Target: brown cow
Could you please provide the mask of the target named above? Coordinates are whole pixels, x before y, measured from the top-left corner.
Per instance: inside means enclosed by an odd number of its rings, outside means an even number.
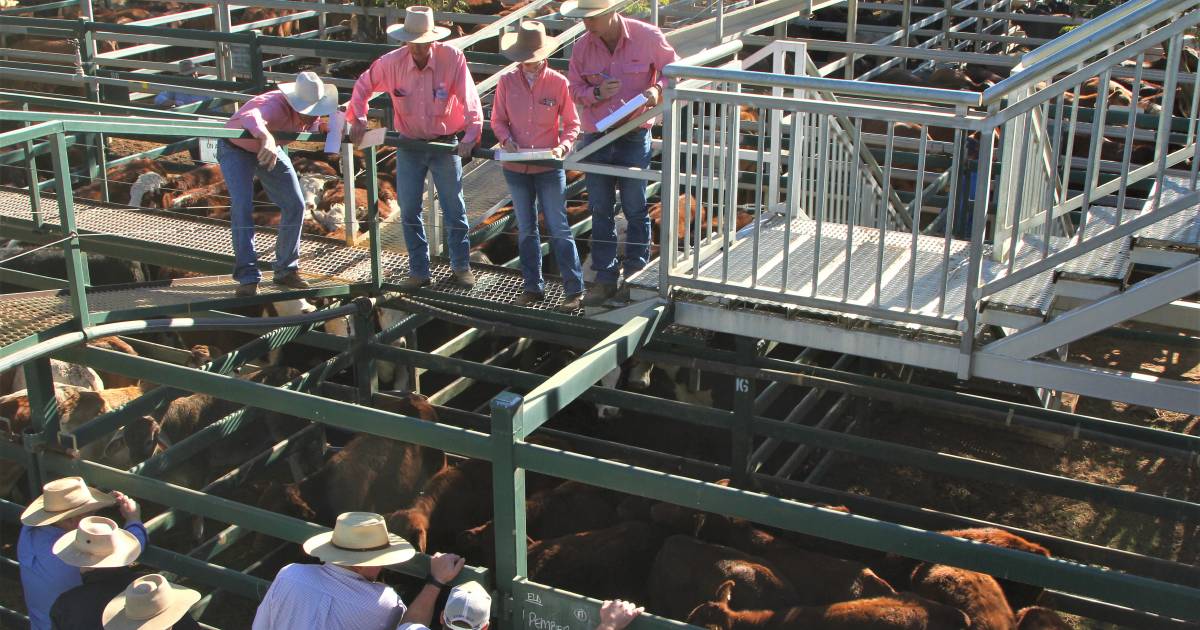
[[[324,524],[332,524],[338,514],[347,511],[370,511],[387,514],[410,504],[427,481],[446,466],[446,457],[443,451],[362,433],[355,437],[316,472],[301,482],[286,484],[281,490],[271,486],[264,495],[260,506],[274,511],[286,513]],[[402,398],[380,398],[376,407],[429,421],[436,421],[436,413],[425,397],[414,393],[408,393]]]
[[[397,511],[387,516],[388,530],[410,541],[420,552],[454,551],[455,533],[460,532],[490,517],[492,510],[492,496],[491,463],[480,460],[466,460],[456,465],[444,468],[430,479],[409,508]]]
[[[1016,615],[1017,630],[1072,630],[1072,626],[1064,621],[1058,613],[1048,608],[1037,606],[1032,606],[1021,609]]]
[[[565,481],[555,487],[537,492],[526,501],[527,535],[534,540],[544,540],[586,531],[602,529],[616,524],[618,520],[614,493],[592,486],[572,481]],[[492,520],[481,525],[461,532],[458,537],[459,548],[469,553],[488,551],[487,547],[494,539]]]
[[[774,563],[729,547],[704,543],[687,536],[677,535],[668,538],[654,560],[649,577],[649,608],[658,614],[681,620],[690,611],[707,600],[722,582],[730,579],[738,585],[738,598],[734,605],[739,609],[756,608],[776,608],[789,606],[798,599],[799,595],[791,583]]]
[[[971,620],[971,628],[981,630],[1013,630],[1016,623],[1010,607],[998,583],[991,576],[951,566],[923,563],[912,573],[911,582],[914,592],[924,597],[963,610]]]
[[[1047,558],[1052,557],[1050,551],[1043,546],[1001,529],[992,527],[942,531],[944,535],[957,537],[999,547],[1040,555]],[[1009,580],[997,579],[1010,605],[1015,609],[1033,605],[1041,595],[1043,588]]]
[[[536,542],[527,549],[530,580],[601,599],[624,599],[634,601],[644,601],[643,577],[649,572],[653,553],[661,541],[661,535],[655,527],[644,522],[630,521],[607,528]]]
[[[687,617],[687,623],[712,630],[781,630],[795,628],[810,630],[847,630],[851,628],[878,630],[964,630],[970,627],[970,621],[962,611],[909,594],[852,601],[820,606],[748,610],[733,610],[731,605],[735,583],[731,580],[721,584],[716,593],[716,600],[696,607]]]

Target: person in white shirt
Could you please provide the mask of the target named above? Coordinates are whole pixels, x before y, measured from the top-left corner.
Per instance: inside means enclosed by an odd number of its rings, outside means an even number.
[[[290,564],[281,569],[258,608],[252,625],[253,630],[290,630],[300,628],[320,628],[326,630],[392,630],[402,623],[430,624],[434,600],[443,588],[458,575],[466,562],[455,554],[437,554],[431,559],[428,583],[408,609],[393,588],[377,581],[384,567],[405,562],[416,554],[412,545],[388,532],[382,515],[363,512],[347,512],[339,516],[333,530],[310,538],[303,545],[305,552],[321,560],[324,564]]]

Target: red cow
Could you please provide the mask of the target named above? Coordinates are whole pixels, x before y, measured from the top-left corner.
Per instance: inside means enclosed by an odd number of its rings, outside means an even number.
[[[730,605],[734,594],[735,582],[727,580],[718,587],[715,600],[697,607],[687,617],[688,623],[712,630],[782,630],[796,628],[808,630],[844,630],[850,628],[868,628],[872,630],[964,630],[970,627],[970,621],[962,611],[909,594],[844,602],[821,606],[749,610],[733,610]]]
[[[991,576],[951,566],[922,563],[913,573],[911,581],[914,592],[924,597],[963,610],[971,620],[971,628],[978,630],[1014,630],[1015,621],[1012,611],[998,583]]]

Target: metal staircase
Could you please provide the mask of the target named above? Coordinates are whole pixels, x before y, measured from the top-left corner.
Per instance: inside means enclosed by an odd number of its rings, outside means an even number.
[[[819,78],[795,71],[808,66],[802,43],[776,41],[748,58],[712,68],[685,60],[666,69],[672,81],[664,107],[663,191],[678,190],[686,196],[664,194],[663,252],[656,264],[631,280],[639,297],[672,296],[680,323],[953,372],[963,379],[975,376],[1199,413],[1200,390],[1184,383],[1076,366],[1051,357],[1061,346],[1125,321],[1163,323],[1187,330],[1200,330],[1199,310],[1188,298],[1200,290],[1200,193],[1197,189],[1197,108],[1196,76],[1179,66],[1185,33],[1200,23],[1196,3],[1158,0],[1128,3],[1024,57],[1011,76],[981,93]],[[1132,71],[1135,95],[1151,76],[1164,86],[1160,113],[1112,109],[1100,98],[1093,110],[1081,105],[1080,94]],[[1147,68],[1148,52],[1165,49],[1165,69]],[[746,70],[770,58],[774,73]]]

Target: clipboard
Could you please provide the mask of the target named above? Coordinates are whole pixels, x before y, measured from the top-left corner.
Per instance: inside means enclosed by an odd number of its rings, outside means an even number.
[[[379,127],[368,131],[364,134],[361,142],[357,148],[363,149],[382,144],[385,138],[387,130],[385,127]]]
[[[345,128],[345,118],[343,112],[338,111],[329,116],[328,130],[324,148],[324,152],[334,154],[339,153]]]
[[[520,149],[514,152],[508,152],[498,149],[495,153],[495,159],[499,161],[509,161],[513,162],[524,161],[553,160],[559,159],[554,156],[552,149]]]
[[[597,131],[604,132],[626,118],[647,103],[648,101],[644,94],[638,94],[620,107],[596,123]]]

